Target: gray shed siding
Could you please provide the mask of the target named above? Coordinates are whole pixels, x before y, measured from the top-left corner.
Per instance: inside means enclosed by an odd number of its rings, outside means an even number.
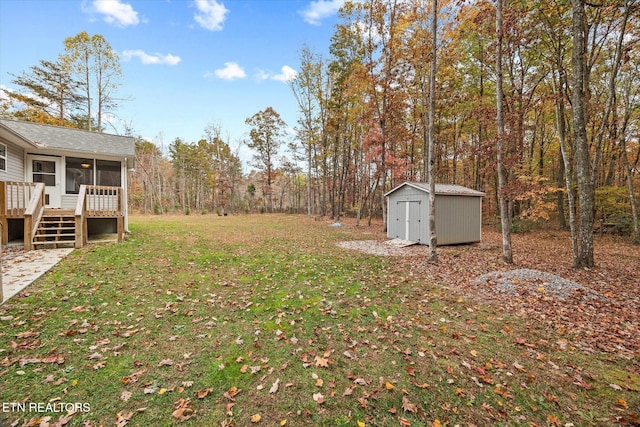
[[[436,195],[436,232],[438,245],[443,245],[478,242],[481,240],[482,202],[482,197]],[[427,224],[428,222],[428,211],[427,213]]]
[[[0,181],[24,181],[25,177],[24,166],[24,151],[22,148],[3,139],[0,139],[0,143],[7,146],[7,171],[0,171]]]
[[[469,190],[471,194],[436,194],[436,232],[438,245],[446,245],[477,242],[481,241],[482,205],[482,193]],[[416,241],[422,244],[428,244],[429,234],[429,193],[425,189],[410,185],[402,185],[388,193],[388,210],[387,237]],[[458,192],[465,187],[457,187]],[[447,189],[445,185],[439,188]]]

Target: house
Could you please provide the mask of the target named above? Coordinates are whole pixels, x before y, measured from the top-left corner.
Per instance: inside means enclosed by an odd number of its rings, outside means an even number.
[[[481,238],[482,212],[482,198],[485,193],[457,185],[435,184],[436,196],[436,233],[438,245],[446,245],[479,242]],[[388,206],[387,227],[387,237],[416,242],[429,245],[429,185],[425,183],[405,182],[386,193]]]
[[[83,247],[91,236],[113,234],[121,241],[128,227],[127,204],[127,171],[134,167],[135,151],[134,138],[13,120],[0,119],[0,223],[2,227],[1,244],[23,241],[26,249],[66,246]]]

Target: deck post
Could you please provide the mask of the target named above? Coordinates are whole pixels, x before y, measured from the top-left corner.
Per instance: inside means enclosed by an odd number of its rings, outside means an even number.
[[[3,291],[2,267],[2,245],[0,242],[0,304],[2,304],[4,300]],[[4,235],[4,228],[2,222],[0,222],[0,233]]]
[[[86,185],[81,185],[78,196],[75,212],[75,248],[79,249],[85,246],[86,242],[85,234],[87,226],[86,223],[86,218],[85,214],[87,189]]]
[[[0,303],[1,305],[4,301],[4,292],[2,286],[2,243],[0,243]],[[4,236],[4,226],[3,228],[1,221],[0,223],[0,233],[3,233]]]
[[[7,211],[7,205],[6,190],[7,186],[6,182],[0,182],[0,246],[8,243],[8,232]],[[1,294],[1,288],[0,291]],[[0,300],[1,303],[1,297]]]

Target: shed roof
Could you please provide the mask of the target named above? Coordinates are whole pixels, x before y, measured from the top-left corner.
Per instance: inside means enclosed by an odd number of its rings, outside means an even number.
[[[135,138],[68,128],[29,122],[4,119],[0,119],[0,126],[10,131],[13,135],[21,138],[24,142],[41,149],[54,149],[89,154],[102,154],[133,158],[135,154]]]
[[[471,189],[463,186],[450,184],[435,184],[435,191],[436,195],[454,195],[467,196],[482,197],[487,195],[483,192]],[[429,193],[430,188],[428,183],[410,182],[408,181],[403,183],[386,193],[385,196],[388,196],[394,192],[405,186],[410,186],[426,193]]]

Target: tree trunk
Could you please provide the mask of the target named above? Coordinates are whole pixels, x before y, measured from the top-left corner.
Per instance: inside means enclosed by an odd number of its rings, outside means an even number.
[[[436,52],[437,54],[437,0],[433,0],[432,27],[432,56],[429,81],[429,121],[428,125],[429,129],[428,142],[428,167],[429,193],[429,260],[434,263],[438,262],[437,252],[436,215],[435,175],[435,138],[434,134],[435,116],[435,100],[437,61]]]
[[[594,214],[594,190],[591,169],[590,155],[586,129],[586,118],[585,79],[586,75],[585,58],[585,14],[583,0],[572,0],[572,19],[573,27],[572,31],[573,41],[572,64],[573,68],[572,99],[575,151],[579,204],[578,217],[578,246],[577,255],[574,259],[574,268],[590,268],[594,266],[593,228]]]
[[[569,215],[569,226],[571,234],[571,244],[574,261],[577,257],[577,230],[575,214],[575,194],[573,188],[573,174],[571,158],[568,151],[566,137],[566,119],[564,97],[564,80],[562,70],[562,57],[560,49],[558,48],[556,58],[558,69],[558,81],[552,78],[555,96],[556,124],[557,128],[563,165],[565,186],[567,194]]]
[[[503,31],[502,16],[502,0],[496,0],[496,23],[497,43],[496,66],[496,93],[497,137],[497,162],[498,184],[498,193],[500,212],[503,249],[502,260],[509,264],[513,264],[513,256],[511,242],[511,219],[509,213],[509,207],[508,200],[505,194],[505,189],[507,181],[507,174],[504,165],[504,145],[505,131],[503,107],[503,75],[502,52]]]

